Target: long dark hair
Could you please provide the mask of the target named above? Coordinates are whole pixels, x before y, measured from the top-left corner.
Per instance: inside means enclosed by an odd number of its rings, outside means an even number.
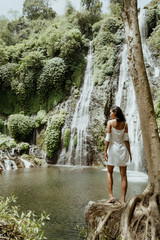
[[[121,122],[126,121],[125,117],[120,107],[116,106],[112,106],[114,107],[111,107],[112,112],[116,113],[116,116],[117,122]]]

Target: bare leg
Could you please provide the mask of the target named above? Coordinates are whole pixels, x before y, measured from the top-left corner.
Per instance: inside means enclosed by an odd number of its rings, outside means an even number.
[[[112,177],[114,166],[111,166],[107,165],[107,185],[109,194],[109,198],[108,202],[113,202],[114,199],[112,194],[113,182],[113,177]]]
[[[120,202],[123,203],[125,202],[125,198],[127,190],[128,183],[127,182],[127,174],[126,173],[127,167],[125,166],[121,167],[118,168],[120,168],[121,180],[121,197]]]

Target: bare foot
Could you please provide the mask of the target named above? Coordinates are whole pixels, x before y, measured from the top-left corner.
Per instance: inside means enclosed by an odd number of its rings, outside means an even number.
[[[107,201],[107,203],[114,203],[115,201],[116,200],[112,197],[113,198],[109,198]]]
[[[119,199],[118,201],[120,204],[124,204],[125,202],[125,200]]]

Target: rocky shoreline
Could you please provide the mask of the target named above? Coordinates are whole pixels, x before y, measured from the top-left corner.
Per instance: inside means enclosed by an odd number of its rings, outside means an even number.
[[[37,146],[28,144],[28,149],[25,149],[21,150],[17,147],[13,148],[10,150],[4,149],[6,150],[0,150],[0,172],[14,169],[15,170],[20,168],[24,168],[37,167],[46,166],[47,164],[45,160],[45,154],[44,152],[39,150]]]

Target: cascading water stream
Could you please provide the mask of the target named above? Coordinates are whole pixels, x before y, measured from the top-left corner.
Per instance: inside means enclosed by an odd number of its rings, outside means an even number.
[[[128,66],[127,53],[127,46],[125,43],[121,56],[121,62],[119,79],[119,83],[118,90],[116,96],[116,105],[120,106],[124,111],[126,116],[127,123],[129,124],[129,135],[130,139],[133,162],[130,166],[130,169],[137,171],[143,171],[145,170],[143,145],[139,116],[136,101],[134,90],[134,89],[131,78],[129,74]],[[150,52],[145,40],[147,33],[145,19],[145,10],[143,9],[142,8],[139,14],[139,26],[141,35],[143,52],[144,56],[145,63],[147,66],[147,72],[149,80],[154,81],[157,77],[157,80],[160,74],[159,67],[155,65],[155,64],[152,59],[151,52]],[[150,68],[151,69],[152,75],[152,77],[149,73]]]
[[[84,81],[81,92],[80,97],[76,105],[75,111],[73,117],[71,125],[71,129],[70,142],[69,147],[67,152],[66,149],[63,149],[59,159],[58,163],[63,163],[64,165],[64,163],[63,159],[65,155],[66,162],[65,160],[65,164],[72,165],[86,165],[87,159],[87,129],[89,121],[89,108],[91,96],[91,94],[93,87],[93,72],[92,74],[93,66],[93,55],[91,47],[91,41],[90,43],[89,52],[87,58],[87,65],[84,77]],[[77,139],[77,143],[75,147],[74,143],[74,140],[75,136]]]

